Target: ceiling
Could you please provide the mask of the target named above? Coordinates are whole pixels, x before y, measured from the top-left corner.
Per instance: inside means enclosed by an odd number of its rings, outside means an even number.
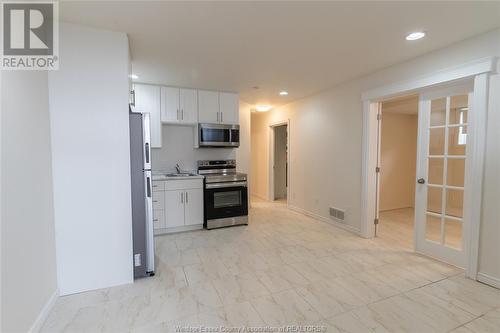
[[[190,87],[240,92],[241,98],[251,104],[281,105],[328,88],[345,81],[409,59],[500,26],[500,2],[415,2],[411,1],[395,2],[317,2],[305,1],[231,2],[109,1],[64,1],[59,3],[61,20],[127,33],[130,41],[133,72],[140,76],[138,81]],[[427,38],[409,43],[404,38],[406,34],[416,30],[427,31]],[[283,88],[290,94],[285,97],[277,95]]]

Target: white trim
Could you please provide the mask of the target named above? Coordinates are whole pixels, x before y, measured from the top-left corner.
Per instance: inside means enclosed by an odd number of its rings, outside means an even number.
[[[410,93],[420,89],[437,85],[481,74],[488,73],[495,71],[496,65],[496,57],[487,57],[455,67],[446,69],[438,72],[435,74],[413,79],[408,81],[396,83],[384,86],[367,91],[362,94],[362,101],[377,101],[398,95]]]
[[[203,224],[198,224],[194,225],[188,225],[175,227],[169,228],[159,228],[154,230],[154,237],[159,236],[167,234],[183,232],[190,231],[199,230],[203,229]]]
[[[275,150],[274,152],[275,136],[274,128],[280,126],[287,126],[287,150],[288,148],[287,161],[288,168],[287,177],[287,207],[290,199],[289,197],[291,192],[290,189],[290,149],[290,119],[285,119],[287,120],[283,120],[272,122],[269,126],[269,155],[268,162],[269,160],[268,171],[269,176],[268,179],[268,201],[275,201],[274,188],[274,167],[273,169]]]
[[[376,176],[375,169],[377,165],[377,126],[378,128],[377,114],[379,107],[379,102],[372,103],[369,101],[364,101],[363,106],[363,126],[362,167],[362,177],[361,220],[360,235],[365,238],[370,238],[374,236],[375,231],[374,220],[376,216],[376,209],[374,200],[369,200],[369,198],[375,198],[376,194]]]
[[[488,74],[480,74],[475,77],[474,82],[474,89],[472,105],[472,112],[468,115],[469,121],[467,152],[466,169],[470,170],[466,176],[465,182],[467,190],[463,201],[468,203],[464,208],[464,219],[471,222],[468,225],[469,229],[467,233],[468,237],[464,240],[465,244],[469,244],[468,251],[468,264],[466,267],[466,276],[473,279],[477,279],[478,268],[479,246],[479,240],[481,216],[483,178],[484,176],[484,166],[486,142],[487,120],[489,85],[489,79]]]
[[[464,211],[469,222],[468,239],[464,240],[470,244],[466,261],[466,276],[475,279],[477,274],[477,268],[479,241],[479,225],[481,217],[481,203],[486,135],[486,117],[488,104],[488,86],[489,74],[496,71],[496,57],[488,57],[450,69],[440,71],[435,74],[398,83],[391,84],[367,91],[362,94],[363,106],[362,168],[361,215],[362,220],[360,225],[361,237],[370,238],[374,236],[374,228],[373,221],[375,214],[374,204],[376,195],[375,177],[376,157],[374,145],[377,139],[375,110],[379,102],[388,98],[415,92],[425,93],[426,88],[436,88],[435,85],[460,84],[458,80],[474,79],[474,95],[472,107],[478,115],[475,123],[470,117],[468,150],[472,157],[471,162],[470,175],[473,175],[468,186],[471,195],[464,198]],[[478,132],[476,140],[469,134]]]
[[[477,274],[477,280],[481,282],[496,288],[500,289],[500,279],[484,273],[480,272],[478,273]]]
[[[298,207],[294,206],[290,204],[289,206],[288,204],[288,209],[302,214],[312,218],[321,222],[327,223],[334,226],[344,230],[348,231],[357,235],[361,235],[360,230],[352,226],[335,221],[323,216],[319,215]]]
[[[59,296],[59,291],[57,288],[52,295],[50,297],[42,309],[34,322],[28,332],[31,333],[35,333],[40,331],[48,317],[56,302]]]

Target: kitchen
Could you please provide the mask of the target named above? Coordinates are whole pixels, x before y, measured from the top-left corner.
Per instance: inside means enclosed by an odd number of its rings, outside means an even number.
[[[154,274],[154,238],[164,234],[197,230],[204,228],[209,229],[248,224],[248,211],[249,199],[246,173],[237,172],[236,151],[240,144],[239,107],[239,93],[191,89],[138,83],[134,83],[131,91],[130,116],[133,232],[134,256],[134,274],[136,278]],[[132,74],[131,78],[139,78]]]

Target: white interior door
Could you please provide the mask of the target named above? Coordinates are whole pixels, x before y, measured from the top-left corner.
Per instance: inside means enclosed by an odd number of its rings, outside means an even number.
[[[465,241],[468,221],[464,218],[464,197],[467,193],[467,183],[466,178],[468,166],[467,151],[467,119],[471,109],[472,94],[470,87],[462,86],[421,95],[419,106],[419,148],[417,166],[416,206],[415,216],[416,226],[416,251],[460,267],[464,267],[466,260]]]

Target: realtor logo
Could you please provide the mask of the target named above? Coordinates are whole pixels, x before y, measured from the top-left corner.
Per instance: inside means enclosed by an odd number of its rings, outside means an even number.
[[[1,44],[2,48],[0,69],[22,70],[52,70],[58,68],[58,6],[57,2],[1,2],[2,14],[2,40]]]

